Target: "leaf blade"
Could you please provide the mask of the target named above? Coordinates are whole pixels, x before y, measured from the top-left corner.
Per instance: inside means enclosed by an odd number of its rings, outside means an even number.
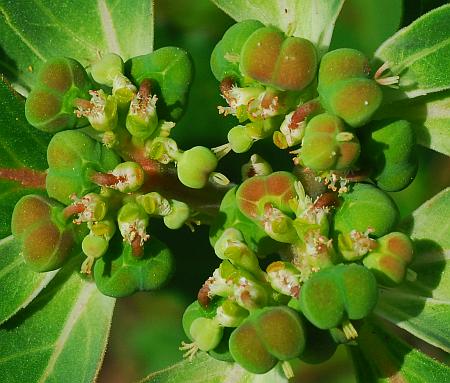
[[[15,382],[31,381],[42,382],[75,381],[86,382],[93,381],[98,372],[106,344],[115,300],[99,293],[94,283],[83,280],[73,269],[80,263],[76,260],[60,271],[52,281],[30,305],[0,327],[0,342],[5,349],[0,360],[0,377],[2,381]],[[26,369],[22,368],[26,364]]]
[[[56,55],[71,57],[76,59],[86,66],[97,60],[98,54],[113,52],[119,54],[125,60],[134,56],[150,53],[153,49],[153,2],[149,0],[135,0],[132,7],[126,0],[80,0],[76,2],[60,0],[53,2],[44,2],[40,0],[24,0],[19,3],[14,1],[2,0],[0,4],[0,43],[6,56],[0,61],[0,65],[14,73],[21,83],[31,87],[36,68],[47,59]]]
[[[166,369],[151,374],[139,382],[142,383],[182,383],[186,382],[195,383],[222,383],[226,382],[241,383],[287,383],[287,379],[283,374],[278,367],[273,369],[268,373],[259,375],[251,374],[235,363],[224,362],[214,359],[204,352],[200,352],[192,361],[184,360]]]
[[[33,271],[25,264],[21,255],[19,244],[14,240],[12,236],[0,240],[0,294],[2,297],[0,304],[0,324],[5,322],[21,309],[25,307],[47,286],[57,273],[57,271],[53,271],[45,273],[37,273]]]
[[[447,381],[450,373],[450,368],[434,359],[422,353],[418,350],[412,347],[388,330],[375,323],[370,323],[366,320],[359,332],[358,341],[358,348],[354,347],[350,350],[356,367],[356,374],[358,382],[371,383],[391,382],[414,383],[419,383],[432,381],[438,383],[443,383]]]
[[[450,87],[450,77],[447,73],[448,69],[446,58],[450,52],[450,37],[448,33],[448,19],[450,15],[450,5],[445,5],[426,14],[398,32],[382,44],[375,53],[375,57],[383,62],[387,62],[393,73],[400,76],[400,88],[403,92],[401,97],[413,98],[422,95],[447,89]],[[396,91],[397,97],[400,92]]]

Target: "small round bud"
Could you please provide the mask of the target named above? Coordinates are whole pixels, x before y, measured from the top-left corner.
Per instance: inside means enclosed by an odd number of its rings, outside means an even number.
[[[120,56],[116,54],[112,53],[108,53],[101,58],[98,62],[94,63],[91,67],[91,74],[93,78],[97,83],[113,87],[113,82],[116,76],[123,74],[123,62]]]
[[[204,318],[200,317],[193,321],[190,327],[190,333],[194,341],[200,350],[204,351],[208,351],[214,349],[220,342],[222,338],[223,334],[223,328],[216,320],[212,319]]]
[[[245,127],[240,125],[231,129],[228,133],[227,137],[232,149],[235,153],[242,153],[246,152],[250,149],[253,144],[254,140],[248,135]]]
[[[190,216],[190,210],[189,206],[185,203],[180,201],[175,200],[171,200],[170,205],[170,212],[163,217],[164,224],[170,229],[174,230],[180,228],[186,223]]]
[[[98,236],[92,233],[91,233],[85,237],[82,242],[82,249],[84,254],[88,257],[99,258],[105,254],[108,248],[109,242],[108,240],[101,236]]]
[[[218,162],[217,158],[211,150],[205,147],[200,146],[196,146],[182,153],[177,163],[177,172],[179,180],[185,185],[191,188],[198,189],[203,188],[208,181],[210,174],[214,171],[217,166]]]

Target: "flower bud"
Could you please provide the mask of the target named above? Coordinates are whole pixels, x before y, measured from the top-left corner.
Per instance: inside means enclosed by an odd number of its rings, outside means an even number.
[[[173,230],[181,228],[186,222],[189,218],[191,213],[189,207],[186,203],[179,201],[175,200],[171,200],[170,205],[170,212],[166,215],[163,218],[164,223],[168,228]]]
[[[142,168],[138,163],[134,162],[123,162],[116,166],[111,173],[112,175],[116,177],[117,181],[114,185],[111,185],[111,187],[120,191],[124,193],[128,193],[136,191],[141,187],[144,182],[144,172]]]
[[[151,96],[150,91],[150,80],[144,80],[141,84],[139,91],[131,101],[130,108],[126,120],[126,127],[132,136],[143,139],[148,138],[156,129],[158,125],[158,118],[156,112],[156,103],[157,99],[156,95]]]

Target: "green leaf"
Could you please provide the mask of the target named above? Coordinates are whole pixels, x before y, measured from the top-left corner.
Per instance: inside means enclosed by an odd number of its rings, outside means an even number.
[[[450,222],[448,218],[450,214],[450,188],[447,188],[416,210],[411,217],[404,222],[404,229],[414,241],[415,247],[415,257],[409,268],[418,274],[415,282],[407,281],[397,289],[380,289],[380,299],[375,311],[377,315],[397,325],[429,343],[450,353]]]
[[[19,310],[27,306],[47,285],[53,278],[58,271],[53,271],[45,273],[38,273],[30,269],[24,262],[23,258],[20,253],[20,247],[18,242],[11,236],[0,240],[0,295],[2,298],[0,302],[0,324],[7,320]]]
[[[416,134],[417,142],[421,145],[450,156],[450,91],[446,91],[435,93],[425,96],[398,101],[394,103],[382,106],[375,118],[377,119],[392,118],[407,119],[412,125]]]
[[[371,57],[380,44],[396,32],[400,26],[402,15],[402,6],[403,0],[346,0],[335,26],[331,42],[330,50],[340,48],[353,48],[361,51],[368,56]]]
[[[448,58],[450,54],[450,38],[448,26],[450,15],[450,5],[445,5],[426,14],[398,32],[381,45],[375,53],[376,58],[388,64],[393,73],[400,76],[399,87],[403,92],[394,91],[397,97],[406,97],[411,98],[450,88],[450,74],[448,70]]]
[[[256,2],[252,2],[244,0],[213,0],[211,1],[237,21],[249,19],[256,19],[267,25],[273,25],[290,35],[301,37],[308,39],[315,44],[319,51],[320,56],[327,51],[332,35],[335,22],[343,5],[345,0],[329,0],[325,1],[317,0],[289,0],[285,1],[269,0],[263,0]]]
[[[187,382],[198,383],[221,383],[226,381],[236,383],[287,383],[288,381],[284,375],[278,367],[265,374],[259,375],[251,374],[238,365],[234,363],[225,362],[214,359],[204,352],[199,352],[192,362],[185,360],[166,369],[150,374],[139,383],[183,383]]]
[[[74,266],[79,267],[79,260],[75,259],[59,272],[50,283],[33,302],[0,327],[0,342],[2,349],[0,360],[0,381],[13,383],[32,382],[93,382],[98,373],[107,341],[114,304],[115,300],[101,294],[93,283],[82,279],[77,272],[73,272]]]
[[[39,172],[33,174],[33,171],[42,171],[47,169],[46,150],[51,135],[39,131],[28,124],[24,114],[24,99],[11,88],[4,78],[0,76],[0,194],[0,239],[10,234],[10,219],[15,203],[24,195],[32,193],[45,195],[45,190],[30,181],[34,178],[39,177]],[[21,169],[24,173],[22,174],[12,171],[12,169]],[[14,175],[19,175],[19,181],[13,180]]]
[[[131,3],[125,0],[60,0],[56,1],[28,0],[17,1],[9,0],[0,0],[0,42],[5,56],[0,61],[0,69],[15,76],[29,87],[33,81],[33,74],[40,62],[57,55],[75,58],[86,66],[95,61],[99,54],[110,52],[118,53],[125,60],[134,56],[146,54],[153,50],[153,2],[149,0],[136,0]]]
[[[447,382],[450,375],[450,368],[445,365],[413,348],[389,331],[366,320],[362,327],[358,331],[359,335],[357,340],[359,347],[349,346],[348,348],[353,359],[358,382],[365,383],[380,382],[387,383],[399,382],[404,383],[422,383],[426,382],[441,383]]]

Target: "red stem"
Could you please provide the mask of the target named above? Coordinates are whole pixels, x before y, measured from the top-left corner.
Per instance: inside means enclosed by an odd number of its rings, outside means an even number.
[[[19,182],[22,186],[27,188],[46,189],[46,173],[43,171],[39,171],[27,168],[13,169],[15,168],[0,168],[0,179],[2,179]]]
[[[197,210],[210,215],[216,215],[222,199],[225,193],[234,185],[230,185],[226,187],[209,183],[202,189],[196,189],[188,188],[179,181],[177,176],[176,169],[173,165],[166,165],[145,157],[143,148],[134,145],[131,141],[126,142],[118,149],[122,157],[127,161],[133,161],[139,163],[142,167],[146,175],[144,184],[140,190],[144,193],[154,191],[161,193],[166,198],[179,200],[187,203]]]

